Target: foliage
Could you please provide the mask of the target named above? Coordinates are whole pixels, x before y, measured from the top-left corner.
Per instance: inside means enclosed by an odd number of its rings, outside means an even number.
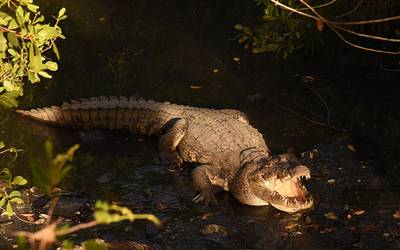
[[[13,204],[18,204],[23,202],[20,191],[16,190],[19,186],[27,185],[27,180],[21,176],[17,176],[13,177],[11,171],[7,168],[3,168],[0,172],[0,210],[3,210],[1,215],[5,215],[9,217],[13,216],[14,214]],[[8,148],[0,151],[0,155],[8,152],[15,153],[15,157],[17,157],[19,150],[15,148]],[[0,150],[6,147],[4,142],[0,141]]]
[[[45,23],[45,18],[39,10],[39,6],[34,4],[32,0],[0,0],[0,101],[0,105],[9,108],[18,106],[17,97],[23,95],[23,87],[26,76],[30,83],[40,82],[40,77],[48,78],[52,78],[48,71],[55,71],[59,68],[57,63],[48,59],[43,55],[46,51],[52,49],[57,58],[60,58],[59,52],[55,42],[59,38],[65,39],[59,26],[59,22],[67,17],[65,14],[65,8],[61,9],[58,14],[53,25]]]
[[[13,204],[18,204],[23,203],[21,192],[15,189],[19,186],[27,185],[27,180],[21,176],[16,176],[13,178],[11,173],[8,168],[3,168],[0,174],[0,209],[3,211],[1,215],[6,215],[9,217],[13,216],[14,214]]]
[[[57,186],[71,169],[71,166],[66,164],[73,159],[75,152],[79,147],[78,143],[70,148],[65,153],[54,155],[52,142],[47,141],[44,146],[46,158],[46,163],[32,162],[33,181],[41,190],[51,197],[51,202],[47,213],[48,217],[44,227],[38,231],[32,232],[21,231],[15,233],[19,237],[18,241],[19,249],[27,249],[27,243],[28,241],[32,249],[37,249],[38,245],[41,249],[49,249],[55,244],[59,244],[60,239],[78,231],[96,226],[102,224],[109,224],[128,220],[132,222],[138,219],[144,219],[149,220],[157,225],[161,224],[157,217],[151,214],[136,214],[127,208],[101,201],[97,201],[95,205],[94,220],[85,223],[81,223],[73,226],[66,224],[62,224],[57,220],[52,222],[53,211],[57,204],[58,198],[55,192]],[[82,243],[83,249],[92,250],[97,250],[108,249],[107,244],[100,240],[88,240]],[[61,242],[63,249],[74,249],[75,245],[72,241],[66,239]],[[25,184],[26,180],[18,176],[11,181],[17,185]],[[6,171],[6,179],[10,182],[12,178],[10,173]],[[15,199],[12,196],[10,200]]]
[[[157,217],[151,214],[134,214],[132,211],[125,207],[121,207],[117,205],[113,204],[109,204],[106,202],[101,201],[97,201],[95,205],[95,211],[94,215],[95,221],[99,224],[108,224],[118,222],[125,220],[128,220],[132,222],[138,219],[145,219],[151,221],[157,225],[161,225],[161,224]]]
[[[68,149],[64,154],[58,154],[54,157],[53,149],[53,145],[50,141],[46,141],[44,146],[47,163],[43,164],[39,162],[32,162],[33,183],[38,187],[44,192],[49,195],[51,195],[53,191],[58,185],[61,181],[71,169],[71,165],[66,165],[68,162],[73,160],[74,154],[79,147],[78,143]]]
[[[291,0],[256,0],[257,5],[262,6],[264,13],[258,26],[252,28],[239,24],[235,25],[235,29],[242,32],[238,37],[238,42],[244,45],[245,49],[249,48],[254,53],[272,53],[279,57],[286,59],[287,56],[298,50],[307,50],[312,52],[323,45],[325,40],[322,35],[325,26],[330,29],[342,40],[351,46],[361,49],[369,51],[387,54],[400,54],[400,51],[396,51],[375,49],[370,46],[372,41],[380,41],[382,48],[383,42],[392,43],[399,43],[400,39],[395,39],[388,37],[398,33],[394,28],[388,29],[389,25],[382,25],[392,20],[399,20],[400,16],[396,16],[388,18],[373,19],[378,13],[382,15],[388,15],[393,14],[387,11],[391,10],[396,3],[390,4],[391,0],[379,0],[382,4],[375,6],[370,6],[362,1],[344,1],[338,0],[324,1],[318,0],[314,1],[302,0],[297,1]],[[367,18],[365,25],[350,21],[342,21],[351,18]],[[385,36],[371,35],[367,32],[384,33]],[[366,45],[358,45],[359,41],[363,39],[367,39]],[[345,9],[347,13],[343,13]]]

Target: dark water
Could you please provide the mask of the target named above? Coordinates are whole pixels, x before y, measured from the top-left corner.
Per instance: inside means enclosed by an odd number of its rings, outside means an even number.
[[[369,111],[366,107],[368,100],[357,95],[372,96],[376,89],[360,90],[367,84],[378,85],[382,81],[394,83],[395,73],[380,72],[375,61],[358,66],[351,63],[354,58],[352,52],[342,55],[341,65],[337,64],[339,55],[333,56],[322,65],[304,57],[284,62],[244,51],[233,39],[237,34],[232,27],[237,23],[249,23],[259,11],[251,2],[229,1],[111,1],[88,0],[84,1],[45,1],[44,12],[56,12],[58,8],[65,6],[69,17],[62,26],[67,40],[59,42],[62,57],[59,70],[53,79],[28,88],[20,103],[22,107],[48,106],[76,98],[103,95],[130,95],[139,93],[146,98],[204,107],[241,109],[248,114],[252,124],[262,132],[273,152],[280,153],[290,148],[299,153],[313,148],[315,144],[355,145],[361,148],[351,137],[355,134],[364,134],[369,130],[358,129],[349,133],[343,133],[312,124],[272,104],[269,100],[275,101],[301,113],[311,111],[321,113],[325,112],[324,106],[310,88],[317,89],[329,103],[343,102],[331,110],[331,118],[339,127],[358,123],[358,117]],[[338,158],[311,164],[316,172],[314,191],[321,201],[317,209],[304,215],[291,215],[280,213],[268,207],[254,208],[240,205],[227,194],[220,195],[220,206],[204,209],[191,203],[191,198],[195,195],[186,174],[172,174],[156,164],[157,153],[155,139],[141,136],[103,131],[81,131],[51,127],[26,120],[11,112],[0,110],[0,139],[10,145],[24,149],[17,161],[11,163],[8,157],[1,157],[2,168],[7,164],[20,174],[30,176],[29,161],[43,154],[42,144],[50,138],[60,152],[76,143],[81,144],[72,172],[63,185],[66,189],[83,192],[91,199],[103,199],[120,202],[139,212],[153,212],[165,222],[165,229],[161,232],[153,233],[148,224],[126,224],[90,231],[84,237],[102,237],[114,241],[132,240],[173,249],[207,249],[220,248],[257,249],[306,248],[392,247],[399,243],[398,226],[391,216],[398,207],[398,196],[374,170],[373,163],[363,172],[355,154],[337,156]],[[229,230],[228,238],[203,236],[198,232],[205,224],[219,223]],[[367,211],[367,216],[345,220],[347,215],[361,208]],[[328,220],[324,214],[335,210],[340,220]],[[313,81],[308,86],[302,79],[307,75],[313,76]],[[391,104],[397,95],[380,97]],[[371,188],[367,182],[375,177],[377,185]],[[336,187],[326,183],[331,179],[339,180]],[[369,115],[379,129],[380,123],[374,115]],[[359,110],[346,117],[348,109]],[[368,158],[369,150],[364,150],[363,158]],[[255,96],[263,96],[258,100],[251,100]],[[378,214],[378,208],[388,210]],[[340,172],[340,168],[347,168],[346,173]],[[365,179],[360,185],[357,178]],[[7,232],[15,228],[2,228]],[[372,222],[380,227],[371,227]],[[378,115],[380,110],[372,109]],[[371,67],[378,73],[370,72]]]

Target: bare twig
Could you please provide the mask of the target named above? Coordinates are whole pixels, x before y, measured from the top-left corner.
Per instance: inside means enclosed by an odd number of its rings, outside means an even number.
[[[270,99],[266,99],[267,101],[280,108],[302,119],[310,122],[317,125],[341,132],[347,133],[350,131],[347,129],[338,127],[322,122],[311,119],[299,113],[280,104]]]
[[[331,22],[326,19],[322,16],[307,3],[303,0],[300,0],[300,2],[310,9],[316,16],[330,27],[344,42],[350,45],[359,49],[367,51],[380,53],[385,54],[397,55],[400,54],[400,51],[391,51],[375,49],[368,47],[362,46],[351,42],[346,39],[337,29],[337,25],[334,24],[334,22]],[[398,16],[399,18],[400,20],[400,16]]]
[[[384,66],[382,62],[379,64],[379,68],[384,71],[393,72],[400,72],[400,68],[388,68]]]
[[[365,0],[360,0],[353,9],[352,9],[346,13],[345,13],[341,15],[335,17],[343,17],[349,15],[358,9],[364,1]]]
[[[365,34],[363,33],[356,32],[352,30],[344,28],[338,25],[335,25],[335,28],[339,29],[357,36],[362,37],[368,38],[370,39],[384,41],[391,42],[400,43],[400,39],[391,38],[378,36]]]
[[[330,2],[323,4],[315,6],[312,7],[315,9],[326,7],[336,2],[338,0],[331,0]],[[300,8],[296,10],[302,11],[303,10],[308,10],[308,8]]]
[[[377,40],[389,42],[394,42],[399,43],[400,39],[391,38],[366,34],[358,32],[343,27],[341,26],[359,25],[376,23],[387,22],[391,21],[400,20],[400,16],[396,16],[384,18],[368,20],[358,21],[350,21],[344,22],[328,20],[317,12],[314,7],[313,7],[303,0],[299,1],[307,8],[296,9],[282,3],[278,0],[269,0],[273,3],[281,8],[292,12],[309,18],[324,23],[337,34],[341,40],[351,46],[362,50],[379,53],[386,54],[395,55],[399,55],[400,51],[393,51],[376,49],[369,47],[364,46],[351,42],[344,37],[343,34],[338,31],[339,30],[361,37]],[[309,10],[314,14],[310,14],[301,10]]]
[[[337,21],[330,21],[331,24],[340,25],[357,25],[372,24],[377,23],[388,22],[393,21],[400,20],[400,16],[391,16],[393,17],[389,17],[377,19],[368,20],[356,21],[341,22]]]
[[[78,231],[89,228],[93,227],[99,224],[98,223],[98,222],[94,220],[86,223],[84,223],[78,224],[74,226],[61,231],[56,232],[57,236],[61,236],[70,234],[75,232]]]
[[[53,197],[51,199],[50,206],[47,213],[48,217],[46,219],[45,225],[49,225],[52,219],[52,218],[54,211],[55,208],[58,202],[59,198],[57,195],[53,194]]]
[[[306,87],[315,94],[320,101],[321,101],[325,108],[327,116],[326,118],[327,122],[327,124],[330,124],[330,111],[326,101],[324,99],[319,93],[310,86],[306,84]]]

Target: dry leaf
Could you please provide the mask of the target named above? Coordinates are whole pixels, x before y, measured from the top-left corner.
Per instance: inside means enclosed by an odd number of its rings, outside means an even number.
[[[365,210],[357,210],[353,212],[353,215],[361,215],[365,213]]]
[[[337,181],[334,179],[330,179],[326,181],[328,182],[326,183],[333,184]]]
[[[200,89],[203,87],[196,85],[191,85],[190,88],[193,89]]]
[[[316,23],[317,27],[317,30],[321,32],[324,26],[324,22],[320,19],[318,19]]]
[[[324,216],[329,219],[334,220],[338,220],[338,218],[335,213],[331,211],[332,212],[325,213]]]
[[[300,225],[297,223],[290,223],[284,227],[286,228],[284,229],[289,230],[294,229],[296,227]]]
[[[355,152],[356,152],[356,151],[355,147],[351,144],[348,144],[347,147],[350,151]]]
[[[392,215],[394,219],[400,219],[400,210],[398,210]]]

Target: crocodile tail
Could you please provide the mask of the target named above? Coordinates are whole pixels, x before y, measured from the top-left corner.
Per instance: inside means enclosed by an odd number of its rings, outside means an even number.
[[[67,103],[63,103],[61,107],[55,106],[26,110],[17,110],[16,112],[32,119],[47,123],[56,125],[80,128],[102,128],[114,130],[128,130],[135,133],[146,134],[150,135],[159,132],[162,127],[171,119],[177,116],[179,109],[166,108],[167,106],[178,107],[180,105],[172,105],[168,103],[163,103],[155,102],[151,100],[147,101],[141,98],[134,96],[128,98],[123,96],[119,97],[111,96],[107,97],[101,96],[87,99],[82,98],[78,100],[74,100]]]

